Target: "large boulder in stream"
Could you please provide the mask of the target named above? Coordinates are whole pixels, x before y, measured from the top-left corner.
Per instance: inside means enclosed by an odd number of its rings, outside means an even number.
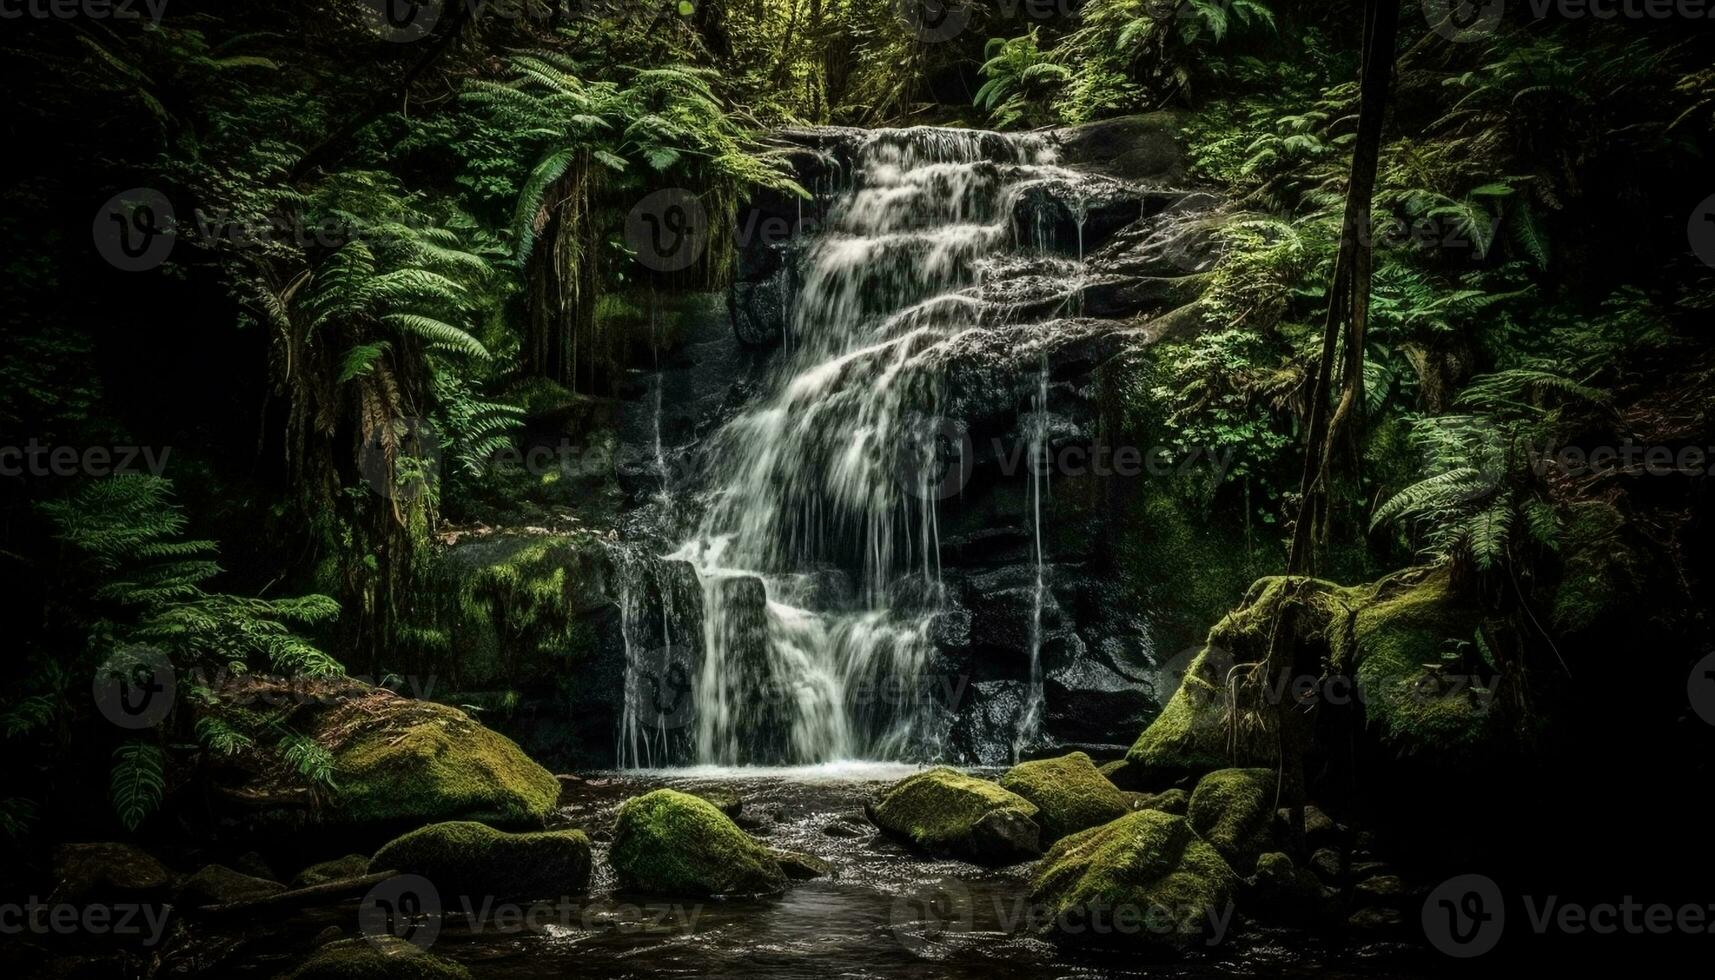
[[[699,897],[716,897],[781,893],[788,878],[773,854],[747,834],[711,802],[682,792],[663,788],[625,802],[615,820],[610,860],[622,888],[654,894]]]
[[[400,697],[379,688],[346,701],[319,716],[311,735],[332,749],[338,788],[328,812],[335,821],[361,823],[421,822],[429,820],[472,819],[504,826],[539,826],[557,803],[561,787],[552,774],[526,756],[513,741],[481,725],[454,707]]]
[[[937,767],[909,777],[883,791],[866,809],[867,816],[885,833],[915,848],[933,854],[951,855],[981,864],[1002,865],[1029,859],[1040,853],[1041,826],[1036,822],[1039,810],[1035,804],[993,782],[957,772],[947,767]]]
[[[1184,818],[1146,809],[1067,837],[1055,845],[1040,863],[1031,883],[1030,901],[1053,916],[1045,929],[1047,938],[1063,943],[1141,948],[1180,946],[1222,935],[1231,922],[1233,896],[1240,882],[1216,850],[1196,835]]]
[[[1071,834],[1118,819],[1130,811],[1127,799],[1096,767],[1090,757],[1080,751],[1062,757],[1022,762],[1001,777],[999,785],[1034,804],[1039,810],[1036,820],[1042,830],[1042,843],[1051,843]]]
[[[1193,829],[1219,851],[1233,869],[1246,876],[1252,872],[1260,855],[1274,848],[1273,830],[1277,805],[1277,778],[1274,770],[1257,768],[1219,770],[1208,774],[1200,780],[1190,798],[1187,819]]]
[[[516,898],[547,898],[581,894],[588,889],[592,868],[590,839],[581,831],[567,830],[515,834],[498,831],[478,822],[458,821],[431,825],[401,836],[382,847],[370,860],[368,867],[422,876],[432,882],[441,893]]]
[[[285,980],[471,980],[471,973],[463,966],[426,952],[410,942],[383,934],[376,937],[335,941],[322,948],[307,962],[283,976]]]

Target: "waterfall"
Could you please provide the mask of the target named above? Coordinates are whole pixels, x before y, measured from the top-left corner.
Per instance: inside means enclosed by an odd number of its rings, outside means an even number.
[[[1014,222],[1025,188],[1055,172],[1050,145],[1042,138],[945,129],[874,130],[856,150],[851,183],[832,200],[824,228],[803,242],[786,346],[762,395],[712,437],[706,507],[699,528],[675,554],[697,568],[705,617],[696,690],[695,761],[714,764],[805,763],[851,758],[933,758],[946,711],[924,697],[933,650],[930,626],[943,601],[936,502],[957,494],[965,460],[956,431],[936,414],[945,408],[941,369],[966,337],[989,328],[1006,312],[979,297],[985,264],[1048,244],[1039,207],[1022,230]],[[1045,447],[1046,374],[1034,424]],[[1040,708],[1040,667],[1032,653],[1032,712]],[[1042,556],[1039,489],[1035,499],[1039,580]]]

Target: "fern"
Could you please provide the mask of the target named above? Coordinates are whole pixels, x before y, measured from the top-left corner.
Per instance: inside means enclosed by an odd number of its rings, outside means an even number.
[[[121,824],[129,831],[134,831],[149,816],[160,808],[166,789],[164,752],[157,745],[133,741],[120,746],[114,753],[114,763],[110,777],[110,799]]]

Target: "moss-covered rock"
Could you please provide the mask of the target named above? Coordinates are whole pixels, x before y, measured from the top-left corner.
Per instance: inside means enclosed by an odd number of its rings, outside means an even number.
[[[284,891],[285,886],[277,882],[248,875],[219,864],[210,864],[183,881],[176,895],[176,901],[182,905],[192,907],[218,905],[264,897]]]
[[[299,872],[292,880],[291,887],[296,889],[366,875],[369,867],[369,857],[361,854],[350,854],[342,857],[313,864]]]
[[[1210,934],[1230,921],[1231,905],[1239,881],[1217,851],[1193,832],[1184,818],[1156,811],[1140,811],[1060,840],[1045,856],[1032,879],[1030,899],[1053,914],[1048,936],[1062,942],[1106,945],[1183,945]]]
[[[1498,716],[1487,678],[1496,676],[1496,665],[1454,651],[1470,646],[1482,618],[1477,611],[1453,596],[1446,571],[1435,571],[1404,587],[1384,589],[1357,608],[1351,622],[1351,644],[1338,667],[1353,661],[1368,727],[1385,747],[1401,754],[1451,762],[1473,757],[1498,734]],[[1458,657],[1464,662],[1448,663],[1450,657]]]
[[[1076,751],[1063,757],[1022,762],[1000,777],[999,785],[1034,804],[1038,810],[1036,820],[1042,831],[1041,843],[1048,844],[1072,833],[1108,822],[1126,814],[1130,808],[1122,792],[1104,777],[1087,754]]]
[[[310,960],[285,975],[283,980],[471,980],[471,974],[465,967],[429,953],[405,941],[387,936],[374,939],[351,939],[332,942],[318,950]]]
[[[1172,788],[1156,793],[1134,793],[1127,795],[1132,810],[1155,810],[1181,816],[1188,812],[1190,795],[1184,790],[1179,788]]]
[[[1335,612],[1361,600],[1364,592],[1309,578],[1271,577],[1254,582],[1242,603],[1212,628],[1202,649],[1179,669],[1183,675],[1179,686],[1154,722],[1139,737],[1127,754],[1126,762],[1164,778],[1240,764],[1260,764],[1273,760],[1279,750],[1267,710],[1268,681],[1279,673],[1258,674],[1263,715],[1236,730],[1243,736],[1234,742],[1235,728],[1229,724],[1228,693],[1236,665],[1261,663],[1269,658],[1271,633],[1278,618],[1291,632],[1284,647],[1299,663],[1324,664],[1330,659],[1329,631]]]
[[[419,875],[430,880],[441,893],[519,898],[558,897],[581,893],[588,889],[592,869],[590,841],[582,831],[570,830],[509,834],[476,822],[458,821],[434,824],[403,835],[383,846],[369,861],[369,868]]]
[[[784,889],[788,879],[777,860],[714,805],[699,797],[663,788],[626,801],[616,817],[610,859],[622,888],[659,894],[697,896],[721,896],[777,893]]]
[[[1040,829],[1037,805],[993,782],[966,775],[944,766],[911,775],[883,791],[865,813],[883,832],[927,853],[950,855],[985,864],[1010,864],[1040,854]]]
[[[1197,785],[1190,798],[1187,819],[1192,829],[1217,849],[1235,871],[1248,876],[1260,855],[1274,847],[1273,831],[1277,800],[1275,771],[1266,769],[1225,769],[1207,774]]]
[[[327,814],[335,822],[370,823],[470,819],[502,826],[539,826],[557,803],[560,786],[551,773],[527,757],[513,741],[479,724],[457,708],[402,697],[377,688],[364,696],[345,700],[316,718],[313,734],[333,751],[338,789]]]
[[[178,877],[157,859],[135,847],[116,842],[62,844],[54,853],[54,886],[50,902],[74,904],[130,900],[137,901],[163,897],[170,892]]]
[[[834,870],[829,863],[813,855],[803,852],[773,848],[768,851],[777,861],[788,878],[795,880],[808,880],[831,876]]]
[[[1257,860],[1254,875],[1250,878],[1245,904],[1246,914],[1286,924],[1303,926],[1333,921],[1337,913],[1337,893],[1323,887],[1316,875],[1309,870],[1296,867],[1290,857],[1282,852],[1264,852]]]

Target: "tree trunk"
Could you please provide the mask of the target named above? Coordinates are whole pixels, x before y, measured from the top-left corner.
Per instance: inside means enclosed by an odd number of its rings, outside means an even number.
[[[1291,576],[1305,576],[1316,570],[1318,545],[1325,542],[1329,513],[1331,462],[1343,437],[1354,441],[1363,400],[1363,347],[1373,265],[1372,206],[1388,93],[1394,68],[1399,0],[1366,0],[1358,127],[1349,177],[1341,238],[1330,287],[1320,355],[1313,379],[1298,516],[1293,531],[1286,572]],[[1316,711],[1303,711],[1284,696],[1274,708],[1280,749],[1280,795],[1290,810],[1294,849],[1303,850],[1306,793],[1305,758],[1314,736]],[[1297,635],[1298,584],[1296,579],[1287,588],[1272,627],[1264,680],[1266,690],[1277,690],[1269,673],[1278,670],[1288,677],[1321,675],[1323,664],[1298,661],[1310,658],[1289,639]],[[1341,360],[1341,394],[1337,407],[1330,407],[1333,377],[1343,331],[1344,356]]]

